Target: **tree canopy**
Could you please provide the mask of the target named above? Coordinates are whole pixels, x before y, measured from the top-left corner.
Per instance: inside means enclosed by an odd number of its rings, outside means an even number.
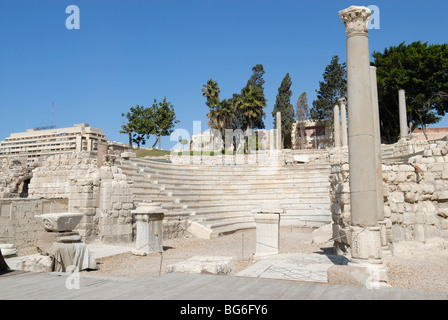
[[[291,89],[292,81],[288,72],[282,81],[277,94],[276,100],[272,114],[274,121],[274,126],[277,130],[281,130],[282,136],[282,143],[285,148],[291,148],[291,141],[292,127],[295,121],[294,109],[291,103],[291,99],[292,93]],[[277,116],[277,112],[281,112],[281,128],[277,128],[276,120]]]
[[[128,134],[130,147],[132,147],[132,143],[136,143],[139,147],[146,144],[146,140],[152,135],[156,135],[156,140],[153,146],[154,147],[158,142],[161,149],[161,137],[164,136],[170,135],[174,129],[175,124],[179,122],[176,118],[174,108],[174,106],[164,97],[163,101],[159,102],[155,99],[153,104],[149,109],[142,106],[131,107],[130,112],[121,115],[128,121],[123,125],[122,125],[120,133]]]
[[[297,121],[296,132],[294,132],[295,136],[301,139],[296,139],[296,145],[299,149],[303,149],[306,143],[305,128],[305,122],[309,117],[309,109],[308,100],[305,91],[299,97],[296,106],[296,113]]]
[[[430,45],[417,41],[405,46],[404,42],[397,46],[393,46],[384,50],[384,52],[374,52],[372,65],[377,66],[377,72],[380,112],[381,128],[383,140],[388,143],[393,143],[397,141],[399,133],[399,111],[398,92],[401,88],[406,91],[406,97],[408,120],[415,127],[419,125],[424,130],[426,125],[438,123],[448,110],[448,44],[441,44]]]
[[[327,66],[323,75],[323,81],[319,81],[319,90],[316,90],[317,94],[317,100],[313,101],[311,110],[310,111],[310,118],[316,121],[324,121],[333,119],[333,107],[338,103],[338,99],[347,95],[347,81],[346,66],[345,62],[341,64],[338,56],[333,56],[330,64]]]

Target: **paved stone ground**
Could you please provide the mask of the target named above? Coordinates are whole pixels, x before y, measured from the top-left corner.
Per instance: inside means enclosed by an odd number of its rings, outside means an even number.
[[[97,260],[100,270],[91,272],[84,272],[82,274],[105,277],[117,277],[121,279],[137,279],[147,277],[157,278],[166,274],[166,267],[174,263],[185,261],[194,256],[203,255],[214,256],[233,257],[235,262],[234,273],[239,278],[257,278],[286,279],[300,281],[309,281],[326,282],[326,271],[332,264],[346,264],[345,257],[332,256],[329,249],[332,244],[317,245],[311,243],[309,229],[289,228],[282,228],[281,234],[280,255],[258,260],[251,258],[255,252],[255,230],[245,230],[211,240],[191,239],[175,239],[164,241],[164,255],[155,254],[144,257],[133,256],[130,252],[133,248],[129,246],[106,246],[97,243],[89,244],[90,248]],[[387,262],[389,281],[393,288],[443,292],[448,292],[448,250],[441,250],[438,245],[426,243],[412,246],[406,245],[407,251],[401,250],[402,254]],[[20,261],[20,257],[6,259],[9,266],[14,268],[14,261]],[[29,254],[36,253],[30,251],[25,253]]]
[[[237,276],[266,278],[302,281],[318,282],[327,283],[327,269],[333,265],[343,265],[347,264],[349,260],[343,256],[319,254],[283,254],[267,257],[238,273]]]

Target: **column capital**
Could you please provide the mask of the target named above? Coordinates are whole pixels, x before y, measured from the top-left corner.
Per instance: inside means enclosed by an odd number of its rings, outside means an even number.
[[[354,34],[368,34],[368,29],[367,24],[371,16],[371,11],[369,8],[360,6],[352,6],[339,12],[339,15],[343,22],[346,28],[346,33],[348,37]]]
[[[344,104],[344,106],[346,102],[346,98],[342,97],[344,98],[339,98],[338,100],[341,106],[342,105]]]

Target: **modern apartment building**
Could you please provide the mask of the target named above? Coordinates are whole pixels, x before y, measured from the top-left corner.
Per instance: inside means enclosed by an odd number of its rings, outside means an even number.
[[[42,156],[46,156],[56,154],[98,150],[98,144],[102,143],[107,144],[103,130],[91,127],[87,124],[77,124],[70,128],[48,129],[30,129],[25,132],[19,133],[13,133],[4,141],[0,142],[0,158],[9,157],[26,157],[30,160],[36,159]]]

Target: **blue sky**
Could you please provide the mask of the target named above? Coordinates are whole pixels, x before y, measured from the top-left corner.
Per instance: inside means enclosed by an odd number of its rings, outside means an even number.
[[[319,0],[313,1],[263,0],[117,0],[0,0],[0,141],[11,133],[51,124],[51,106],[54,101],[54,124],[58,127],[69,127],[76,123],[87,123],[103,130],[109,140],[127,142],[127,136],[118,133],[123,122],[121,114],[136,105],[150,106],[154,99],[161,100],[165,97],[174,105],[179,124],[175,127],[193,131],[193,121],[202,121],[202,130],[206,130],[206,105],[200,88],[211,78],[218,81],[222,99],[240,91],[250,77],[254,65],[263,63],[265,71],[265,91],[268,101],[266,128],[272,128],[272,111],[279,86],[287,72],[292,77],[293,105],[301,93],[306,90],[310,104],[316,97],[315,91],[332,56],[338,55],[345,61],[345,29],[338,15],[339,11],[353,5],[377,5],[380,10],[380,30],[370,30],[370,51],[382,51],[387,47],[420,40],[431,44],[448,42],[448,1],[412,1],[407,0],[371,1]],[[80,30],[67,30],[65,23],[69,15],[64,11],[68,5],[78,5],[80,12]],[[167,137],[162,140],[162,147],[169,148],[175,144]],[[448,126],[446,118],[436,126]]]

